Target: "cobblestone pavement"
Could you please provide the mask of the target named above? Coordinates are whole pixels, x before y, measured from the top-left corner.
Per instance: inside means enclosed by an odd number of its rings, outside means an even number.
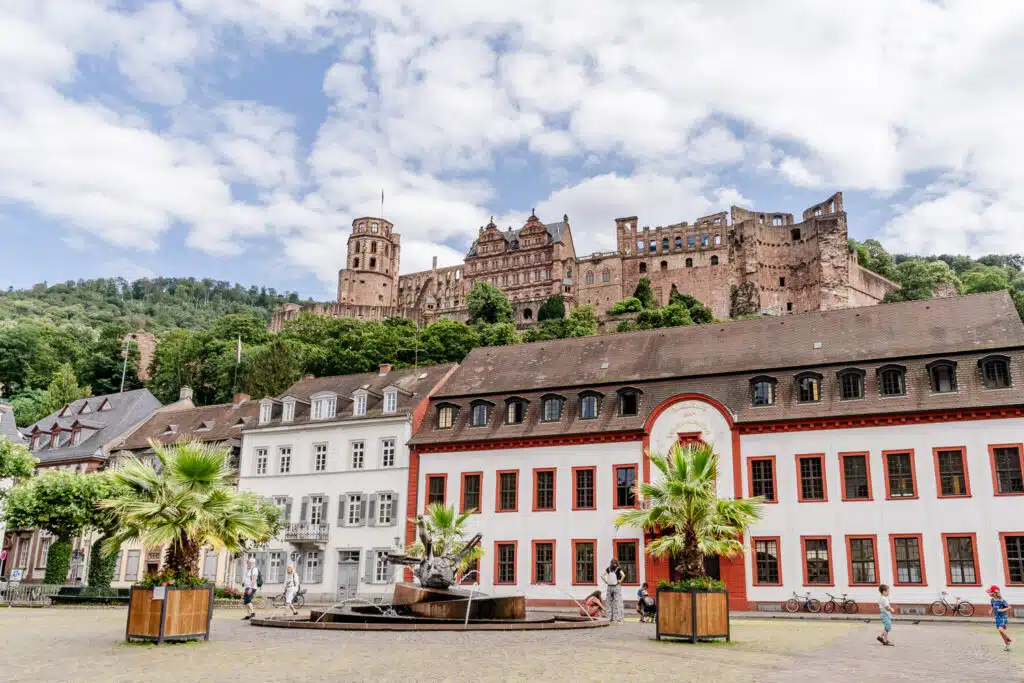
[[[733,621],[733,643],[695,645],[654,641],[654,627],[631,622],[594,630],[514,633],[456,632],[425,633],[309,631],[257,628],[239,620],[239,610],[217,610],[211,642],[181,645],[126,645],[123,640],[126,611],[118,609],[0,609],[0,681],[40,683],[54,681],[186,683],[193,681],[474,681],[687,681],[768,681],[1024,681],[1024,650],[1004,652],[993,627],[976,625],[898,625],[893,635],[898,647],[884,648],[875,642],[876,625],[856,622]]]

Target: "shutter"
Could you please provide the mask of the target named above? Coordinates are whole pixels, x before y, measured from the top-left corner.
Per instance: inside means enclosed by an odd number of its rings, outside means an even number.
[[[348,498],[347,494],[341,494],[339,497],[339,503],[337,523],[338,526],[345,526],[345,515],[348,505]]]
[[[374,493],[369,495],[368,515],[367,513],[366,524],[369,526],[376,526],[377,520],[377,507],[378,495]]]
[[[300,515],[300,522],[305,523],[308,521],[309,500],[309,496],[303,496],[301,500]]]
[[[374,569],[375,551],[371,549],[366,551],[366,555],[364,559],[364,572],[363,581],[366,583],[372,583],[374,576]]]
[[[400,494],[397,492],[393,492],[392,495],[393,504],[390,525],[394,526],[398,525],[398,520],[403,516],[400,504]]]
[[[285,505],[284,512],[284,520],[286,524],[291,524],[291,519],[293,503],[293,497],[288,497]]]
[[[367,510],[368,502],[365,495],[362,498],[360,505],[360,514],[359,525],[367,525]]]
[[[322,495],[321,512],[321,524],[326,526],[329,525],[328,519],[329,503],[329,497],[326,494]]]
[[[303,552],[299,552],[297,558],[294,563],[296,573],[299,577],[300,582],[305,582],[304,569],[304,561],[305,555]]]

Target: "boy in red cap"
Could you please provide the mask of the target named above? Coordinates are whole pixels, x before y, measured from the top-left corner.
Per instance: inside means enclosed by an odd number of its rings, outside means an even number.
[[[1002,598],[999,588],[993,584],[986,592],[990,597],[991,612],[995,618],[996,627],[1004,642],[1005,650],[1009,651],[1013,642],[1007,631],[1010,606],[1008,602]]]

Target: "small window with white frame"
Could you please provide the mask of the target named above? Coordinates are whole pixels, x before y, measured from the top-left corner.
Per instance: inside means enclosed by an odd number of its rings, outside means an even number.
[[[272,418],[273,404],[270,400],[261,402],[260,408],[259,423],[264,424],[270,422]]]
[[[390,468],[396,466],[396,439],[392,437],[393,438],[384,438],[381,442],[381,466],[385,468]]]
[[[314,466],[313,468],[315,472],[322,472],[326,470],[327,460],[327,444],[314,444]]]
[[[378,493],[377,515],[376,524],[379,526],[386,526],[391,524],[394,514],[394,493]]]
[[[365,464],[365,442],[361,440],[351,442],[351,469],[363,469]]]
[[[290,473],[291,465],[291,458],[292,450],[290,446],[284,446],[279,448],[279,473],[284,474]]]
[[[320,420],[333,418],[336,414],[337,398],[334,394],[316,396],[313,398],[312,411],[313,419]]]
[[[383,410],[384,413],[392,413],[397,411],[398,391],[393,389],[384,391]]]
[[[363,524],[362,515],[362,505],[363,499],[361,494],[349,494],[346,513],[346,524],[349,526],[358,526]]]
[[[256,448],[254,451],[255,456],[256,470],[256,475],[265,475],[267,472],[268,456],[268,452],[266,448]]]
[[[285,399],[282,404],[283,405],[282,414],[282,422],[293,422],[295,415],[295,409],[296,403],[294,399]]]
[[[366,414],[367,406],[367,393],[361,390],[353,393],[353,416],[362,416]]]
[[[383,551],[375,551],[374,572],[373,583],[388,583],[390,569],[389,552],[385,550]]]

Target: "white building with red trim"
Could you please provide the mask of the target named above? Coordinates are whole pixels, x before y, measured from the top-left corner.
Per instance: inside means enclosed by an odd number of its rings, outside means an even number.
[[[734,610],[779,604],[807,591],[820,600],[847,592],[867,609],[877,602],[879,583],[892,585],[892,602],[905,607],[931,604],[944,589],[978,603],[986,600],[983,588],[998,583],[1009,601],[1024,605],[1024,329],[1008,295],[1001,293],[474,350],[432,399],[424,424],[410,442],[409,517],[434,500],[478,510],[470,530],[483,532],[486,555],[479,564],[479,583],[494,594],[523,594],[535,602],[575,600],[602,586],[598,578],[613,554],[625,565],[630,586],[670,578],[670,562],[645,555],[643,533],[613,526],[620,507],[633,505],[633,479],[651,480],[647,451],[664,452],[675,442],[699,439],[714,444],[720,457],[718,492],[723,497],[765,496],[764,517],[748,531],[744,555],[707,562],[710,570],[725,580]]]

